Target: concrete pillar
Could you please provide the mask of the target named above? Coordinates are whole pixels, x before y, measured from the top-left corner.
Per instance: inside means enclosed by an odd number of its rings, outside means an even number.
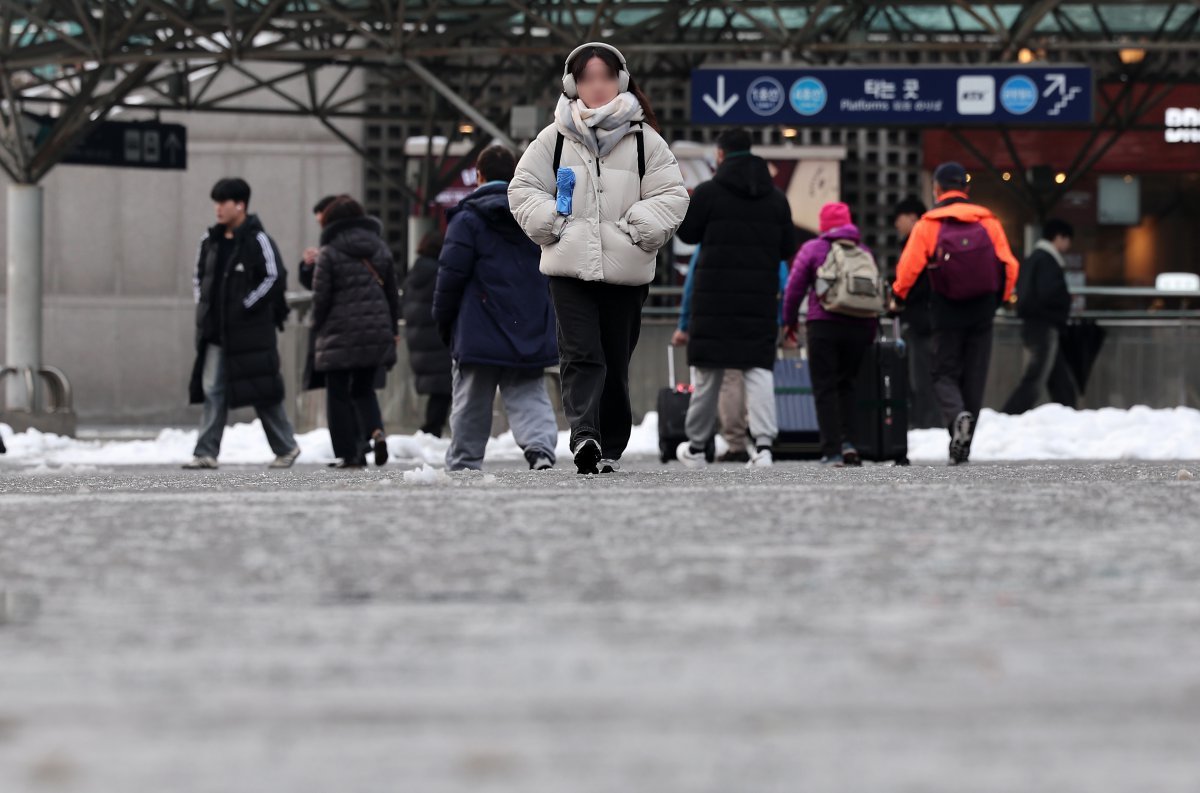
[[[42,366],[43,305],[43,187],[36,185],[10,183],[7,194],[7,274],[6,347],[4,365],[21,368]],[[27,395],[23,378],[9,377],[6,383],[6,404],[11,408],[22,407],[32,409],[38,402],[39,378],[34,377],[35,393]]]
[[[407,243],[407,251],[408,257],[407,264],[410,269],[417,259],[417,249],[422,239],[426,233],[436,228],[436,223],[433,218],[426,216],[409,216],[407,227],[408,236]]]

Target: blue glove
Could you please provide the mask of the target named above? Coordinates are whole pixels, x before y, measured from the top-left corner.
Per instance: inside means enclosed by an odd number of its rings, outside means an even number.
[[[557,187],[556,210],[559,215],[568,216],[572,214],[572,198],[576,180],[574,170],[568,167],[559,167],[557,174]]]

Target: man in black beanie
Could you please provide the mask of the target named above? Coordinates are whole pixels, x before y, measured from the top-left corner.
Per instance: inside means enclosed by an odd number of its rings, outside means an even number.
[[[936,205],[914,225],[898,265],[894,289],[896,308],[904,308],[920,276],[927,271],[932,292],[933,364],[934,391],[941,409],[943,424],[950,433],[949,459],[952,466],[967,463],[982,404],[991,355],[994,318],[998,307],[1013,295],[1020,266],[1012,252],[1001,223],[991,211],[969,200],[969,176],[962,164],[951,162],[940,165],[934,173]]]
[[[943,424],[933,388],[932,367],[932,351],[931,290],[927,273],[922,273],[909,294],[902,320],[903,339],[907,347],[910,378],[910,429],[940,428]],[[915,196],[909,196],[897,204],[893,212],[893,224],[897,232],[899,247],[903,251],[914,226],[927,210],[925,204]]]

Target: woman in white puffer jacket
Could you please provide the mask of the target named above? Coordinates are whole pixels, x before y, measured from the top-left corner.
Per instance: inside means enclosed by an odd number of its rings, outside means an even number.
[[[690,202],[678,164],[658,131],[652,108],[629,74],[623,55],[607,44],[589,42],[568,57],[554,123],[542,131],[522,156],[508,191],[511,210],[526,234],[542,248],[540,268],[549,277],[557,318],[564,411],[571,426],[571,448],[579,473],[614,472],[630,438],[632,423],[628,381],[629,363],[640,333],[641,311],[655,273],[657,254],[682,222]]]

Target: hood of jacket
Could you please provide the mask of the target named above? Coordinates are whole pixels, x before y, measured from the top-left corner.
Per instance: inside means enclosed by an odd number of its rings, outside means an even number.
[[[964,193],[953,191],[943,195],[942,199],[937,206],[926,213],[923,217],[934,220],[951,219],[971,223],[994,217],[993,213],[987,208],[970,202],[969,197]]]
[[[717,169],[713,179],[719,184],[740,196],[751,199],[763,198],[771,194],[775,188],[767,163],[762,158],[749,154],[738,154],[726,158]]]
[[[247,236],[252,237],[264,230],[264,228],[259,217],[255,214],[248,214],[244,222],[233,231],[234,239]],[[216,224],[209,228],[208,237],[213,240],[218,240],[224,236],[226,231],[225,225],[221,224]]]
[[[373,217],[360,217],[340,220],[331,223],[322,230],[320,241],[321,246],[330,246],[353,258],[371,257],[377,252],[382,243],[382,223]]]
[[[856,243],[861,243],[861,234],[857,226],[852,223],[835,227],[821,234],[820,238],[831,242],[837,240],[850,240]]]
[[[460,202],[458,206],[448,211],[448,220],[464,210],[472,212],[485,222],[489,228],[507,239],[518,241],[525,240],[526,236],[514,217],[511,210],[508,195],[508,183],[487,184],[479,188]]]

